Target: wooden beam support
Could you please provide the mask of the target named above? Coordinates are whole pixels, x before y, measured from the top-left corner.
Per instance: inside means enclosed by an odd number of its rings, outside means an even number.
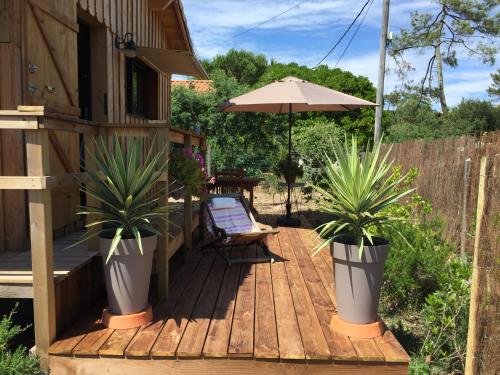
[[[170,226],[166,223],[164,228],[165,232],[165,235],[159,238],[158,251],[158,296],[161,301],[167,299],[169,292],[169,248],[170,244],[168,231]],[[168,137],[169,135],[168,129],[156,129],[151,135],[151,139],[155,139],[156,143],[156,150],[159,151],[164,149],[166,158],[168,158],[170,145]],[[160,185],[164,190],[160,203],[162,205],[168,205],[169,190],[168,167],[168,163],[162,175],[162,179]],[[169,214],[167,211],[167,222],[169,218]],[[156,134],[156,138],[154,138],[154,133]]]
[[[28,194],[29,202],[31,250],[32,256],[33,288],[34,306],[34,323],[36,351],[39,358],[42,370],[47,371],[49,363],[48,348],[55,338],[56,332],[55,299],[53,271],[53,240],[51,192],[47,190],[30,190]],[[27,130],[25,135],[26,143],[26,149],[27,171],[29,176],[44,176],[50,174],[49,165],[49,136],[47,130]]]
[[[0,176],[0,190],[44,190],[47,186],[46,177],[42,176]]]
[[[24,116],[9,114],[11,115],[4,115],[0,113],[0,129],[12,129],[27,130],[38,129],[38,117],[34,116],[30,116],[22,115]]]
[[[190,189],[186,188],[185,190],[184,205],[184,246],[187,258],[189,261],[192,257],[192,252],[193,248],[192,243],[192,193]],[[184,136],[184,148],[191,150],[192,148],[192,135],[188,134]]]
[[[61,119],[49,117],[44,117],[39,124],[39,128],[44,129],[49,129],[54,130],[71,132],[84,134],[99,135],[99,127],[95,125],[91,125],[87,124],[83,121],[76,119],[72,120],[66,119]]]

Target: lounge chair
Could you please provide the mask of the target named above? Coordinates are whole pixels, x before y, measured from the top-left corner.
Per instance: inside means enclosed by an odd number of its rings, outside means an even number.
[[[206,201],[203,202],[205,217],[205,224],[208,232],[212,238],[201,247],[202,252],[205,248],[213,247],[227,261],[228,265],[239,263],[274,262],[273,257],[264,241],[265,237],[269,235],[273,235],[279,233],[270,226],[260,223],[255,220],[243,196],[237,193],[232,194],[208,195]],[[226,253],[226,249],[237,246],[249,246],[255,244],[260,246],[265,256],[249,258],[229,258]]]

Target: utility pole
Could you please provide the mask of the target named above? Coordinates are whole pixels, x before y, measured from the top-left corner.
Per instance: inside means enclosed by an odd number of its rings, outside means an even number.
[[[383,6],[382,21],[380,39],[380,53],[379,64],[378,81],[376,101],[377,106],[375,112],[375,127],[374,138],[375,142],[379,142],[381,135],[382,116],[384,101],[384,86],[385,76],[386,54],[386,49],[388,42],[387,36],[388,36],[389,7],[390,0],[383,0]]]

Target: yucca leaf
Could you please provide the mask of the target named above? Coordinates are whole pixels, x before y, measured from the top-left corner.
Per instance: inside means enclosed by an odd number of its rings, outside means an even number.
[[[137,242],[141,255],[145,254],[143,252],[142,240],[140,232],[137,228],[136,226],[132,226],[131,229]]]

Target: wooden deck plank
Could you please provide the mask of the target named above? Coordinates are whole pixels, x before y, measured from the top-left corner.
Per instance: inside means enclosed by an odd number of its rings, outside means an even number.
[[[175,356],[178,345],[181,339],[199,295],[211,267],[214,261],[214,257],[207,253],[201,260],[196,272],[177,302],[171,315],[166,322],[161,331],[151,351],[151,355],[157,357],[171,357]]]
[[[203,356],[206,358],[223,358],[227,357],[227,353],[233,320],[234,309],[239,283],[241,265],[235,263],[226,271],[222,285],[215,307],[203,350]],[[230,255],[238,258],[242,256],[242,250],[233,250]]]
[[[255,303],[255,275],[256,265],[247,263],[241,265],[240,281],[236,301],[231,334],[228,351],[228,357],[253,357],[254,339]],[[255,258],[257,253],[254,245],[243,251],[243,258]]]
[[[300,239],[294,238],[292,242],[289,236],[292,232],[296,232],[294,228],[280,228],[279,239],[282,252],[282,256],[288,260],[285,264],[285,268],[287,275],[294,304],[295,310],[304,348],[306,359],[327,360],[331,358],[331,354],[322,329],[317,317],[314,306],[304,281],[295,255],[295,251],[301,251],[295,249],[300,246]]]
[[[125,349],[139,330],[139,328],[132,328],[130,329],[125,329],[115,330],[107,340],[101,347],[97,353],[101,356],[123,356]]]
[[[227,266],[226,262],[221,256],[215,255],[216,259],[204,286],[191,316],[191,318],[186,328],[176,353],[178,357],[201,357],[204,344],[217,299]]]
[[[410,361],[410,357],[401,345],[394,336],[392,332],[386,329],[383,336],[373,339],[384,356],[386,362],[391,363],[407,363]]]
[[[49,354],[66,355],[71,355],[73,350],[78,344],[87,334],[100,325],[100,315],[98,311],[93,311],[81,319],[59,339],[54,342],[48,349]]]
[[[152,348],[163,328],[166,320],[171,314],[174,307],[178,301],[184,290],[187,286],[192,276],[196,271],[202,256],[197,256],[189,263],[184,265],[181,269],[178,276],[172,284],[170,290],[169,300],[161,302],[154,309],[154,321],[150,324],[144,327],[140,328],[129,344],[124,350],[123,354],[132,357],[142,357],[149,356]]]
[[[323,283],[320,279],[312,261],[309,250],[312,245],[307,236],[303,235],[300,231],[290,231],[291,240],[295,246],[295,255],[310,294],[316,312],[331,353],[334,360],[353,361],[358,360],[358,356],[349,338],[338,333],[334,329],[331,324],[332,315],[335,314],[335,308],[327,291]]]
[[[160,317],[144,327],[141,327],[125,349],[123,354],[129,357],[148,357],[152,348],[164,325],[163,317],[167,316],[174,307],[175,302],[171,301],[165,301],[156,306],[155,307],[154,316]]]
[[[271,272],[271,263],[260,263],[256,265],[256,277],[255,320],[255,335],[254,354],[255,358],[279,358],[279,352],[275,313]]]
[[[299,329],[289,285],[283,261],[278,261],[271,266],[271,272],[273,283],[273,293],[275,305],[276,319],[278,338],[279,351],[281,359],[290,359],[305,360],[305,354]],[[267,242],[271,252],[279,256],[283,256],[277,236],[269,236]]]
[[[332,270],[332,268],[327,265],[325,260],[321,254],[318,254],[314,256],[311,255],[310,257],[314,265],[314,267],[324,286],[334,306],[336,306],[336,302],[334,286],[334,276]],[[297,231],[301,240],[304,245],[305,249],[308,254],[312,254],[312,252],[318,242],[314,231],[301,228],[297,228]]]
[[[86,244],[80,244],[71,249],[67,249],[68,246],[75,243],[80,237],[83,231],[77,231],[53,241],[53,271],[55,282],[61,281],[72,272],[77,270],[91,261],[93,257],[97,255],[97,252],[88,250]],[[31,251],[21,251],[19,252],[8,252],[0,253],[0,284],[7,284],[6,289],[17,284],[20,285],[32,284],[33,280],[31,254]]]
[[[376,344],[374,339],[368,339],[350,338],[351,341],[357,353],[360,362],[383,362],[385,357],[384,356]]]
[[[372,365],[382,373],[389,370],[403,373],[410,358],[389,330],[382,337],[374,339],[351,339],[335,332],[330,319],[335,312],[334,302],[333,263],[326,249],[318,257],[312,257],[310,251],[313,246],[312,231],[300,228],[280,228],[280,234],[267,238],[268,246],[275,255],[286,259],[273,264],[265,263],[227,266],[215,253],[196,254],[194,260],[175,270],[169,300],[154,308],[155,320],[150,326],[141,329],[121,330],[108,330],[99,325],[100,311],[89,315],[60,340],[55,342],[48,351],[53,355],[75,355],[74,362],[92,357],[100,361],[97,356],[147,359],[152,358],[158,363],[169,357],[178,357],[175,363],[214,362],[211,358],[231,358],[230,363],[248,358],[289,361],[286,365],[294,372],[302,362],[304,374],[320,370],[315,364],[319,363],[328,371],[334,371],[335,363],[347,373],[363,373],[364,369],[373,372]],[[232,257],[255,257],[255,248],[233,250]]]
[[[72,351],[73,355],[79,355],[94,356],[98,355],[99,350],[101,347],[107,340],[110,337],[114,330],[103,326],[99,320],[99,323],[92,332],[87,333],[83,339],[78,343]]]

